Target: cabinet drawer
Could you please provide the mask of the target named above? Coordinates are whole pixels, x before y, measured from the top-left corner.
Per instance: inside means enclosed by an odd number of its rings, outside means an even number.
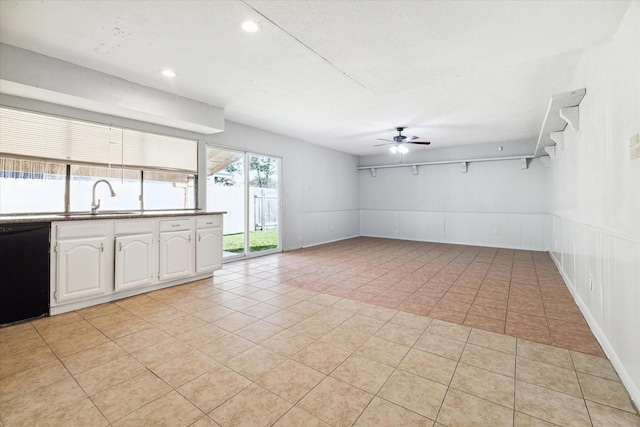
[[[136,219],[132,219],[130,220],[116,220],[114,226],[114,234],[117,236],[121,236],[139,234],[146,234],[153,233],[154,225],[154,221],[144,221]]]
[[[207,228],[222,227],[222,215],[213,215],[211,216],[196,217],[196,228],[201,229]]]
[[[103,237],[111,234],[112,226],[112,222],[90,220],[92,221],[73,221],[58,223],[54,223],[52,228],[55,232],[55,238],[59,240],[62,239],[83,238],[96,237]]]
[[[177,219],[175,220],[164,220],[160,221],[160,232],[173,231],[189,230],[191,227],[191,223],[190,219]]]

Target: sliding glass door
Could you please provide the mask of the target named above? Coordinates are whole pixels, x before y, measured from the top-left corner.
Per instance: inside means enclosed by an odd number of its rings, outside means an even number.
[[[228,212],[224,217],[223,242],[223,258],[229,259],[280,251],[280,197],[279,193],[280,159],[268,156],[207,146],[207,209]]]
[[[225,150],[207,146],[207,211],[227,211],[223,223],[223,258],[241,257],[245,255],[245,179],[244,175],[245,167],[245,153],[236,151]]]
[[[248,196],[249,208],[249,251],[253,253],[276,249],[280,248],[279,229],[279,173],[279,159],[263,155],[249,154],[249,192]]]

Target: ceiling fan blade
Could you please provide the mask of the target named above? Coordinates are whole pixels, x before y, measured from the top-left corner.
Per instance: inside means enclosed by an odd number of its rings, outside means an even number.
[[[389,139],[377,138],[377,140],[386,141],[393,142],[393,140]]]
[[[423,141],[409,141],[408,143],[412,144],[429,145],[431,144],[431,142]]]
[[[390,143],[386,143],[373,145],[374,147],[381,146],[396,144],[393,142],[388,142]]]
[[[411,141],[419,139],[419,137],[414,135],[415,136],[411,136],[410,139]]]

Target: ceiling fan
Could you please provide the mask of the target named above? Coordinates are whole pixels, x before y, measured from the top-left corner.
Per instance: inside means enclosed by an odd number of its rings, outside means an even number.
[[[427,141],[416,141],[420,138],[417,136],[413,136],[409,137],[402,135],[402,131],[406,128],[402,127],[398,127],[396,128],[398,135],[394,136],[392,140],[379,138],[377,140],[388,141],[387,143],[374,145],[374,146],[393,145],[390,149],[392,153],[399,152],[403,154],[409,152],[405,144],[411,144],[430,145],[431,143]]]

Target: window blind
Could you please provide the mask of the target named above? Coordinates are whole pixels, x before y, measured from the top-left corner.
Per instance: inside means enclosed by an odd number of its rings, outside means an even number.
[[[0,154],[42,159],[61,160],[72,163],[88,163],[98,165],[114,165],[147,169],[172,170],[191,172],[197,172],[197,145],[195,141],[154,134],[111,126],[4,107],[0,107]]]

